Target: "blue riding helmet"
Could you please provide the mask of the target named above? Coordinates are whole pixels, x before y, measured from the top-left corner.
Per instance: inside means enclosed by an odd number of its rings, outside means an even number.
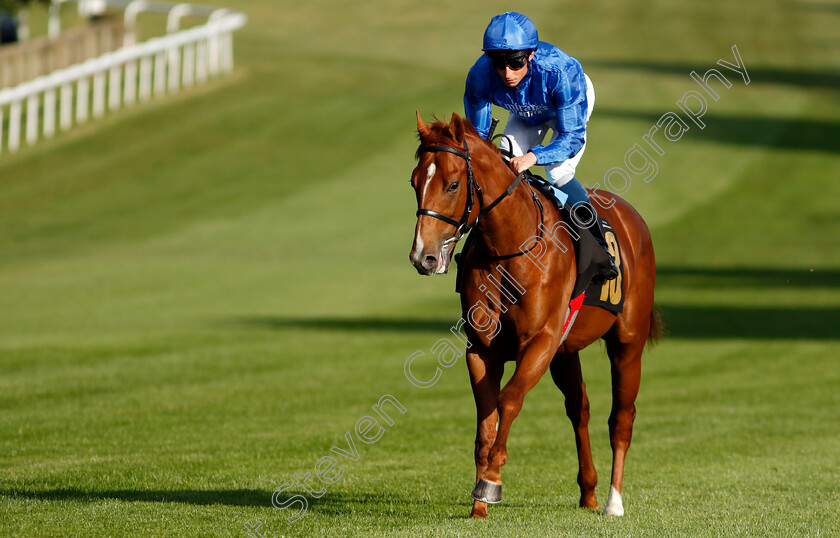
[[[539,43],[537,30],[534,24],[529,18],[522,14],[514,12],[506,12],[492,18],[484,34],[482,51],[499,50],[514,50],[537,49]]]

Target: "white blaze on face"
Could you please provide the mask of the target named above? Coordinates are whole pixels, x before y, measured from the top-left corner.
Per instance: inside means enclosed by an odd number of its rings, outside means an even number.
[[[430,184],[431,180],[436,172],[436,166],[434,162],[432,162],[427,170],[426,181],[423,190],[423,194],[422,199],[425,200],[427,190]]]
[[[436,166],[433,161],[427,170],[425,183],[423,187],[423,193],[421,197],[421,205],[426,198],[427,191],[431,182],[431,180],[436,172]],[[424,245],[421,237],[422,219],[419,219],[415,241],[415,253],[422,252]]]

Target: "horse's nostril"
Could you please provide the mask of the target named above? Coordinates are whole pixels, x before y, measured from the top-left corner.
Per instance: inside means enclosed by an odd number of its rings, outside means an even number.
[[[437,266],[437,259],[433,256],[429,255],[425,257],[424,261],[424,265],[428,267],[433,267]]]

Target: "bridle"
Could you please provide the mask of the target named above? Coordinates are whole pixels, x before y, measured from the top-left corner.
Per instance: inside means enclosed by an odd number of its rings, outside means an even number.
[[[464,159],[467,166],[467,198],[461,219],[457,221],[453,218],[433,210],[423,208],[417,209],[416,216],[426,215],[443,221],[455,227],[456,231],[455,235],[443,242],[443,246],[459,241],[466,234],[476,227],[483,218],[504,199],[512,193],[526,175],[526,172],[518,174],[514,180],[498,198],[485,207],[483,199],[483,191],[475,180],[469,149],[466,138],[462,141],[464,151],[449,146],[437,145],[422,146],[417,153],[430,152],[434,153],[442,151],[454,154]],[[523,255],[533,250],[543,240],[544,220],[545,216],[543,206],[533,188],[531,188],[532,199],[539,210],[540,216],[539,234],[532,246],[526,250],[510,254],[490,257],[493,260],[504,260]],[[479,213],[471,223],[469,219],[476,197],[478,198],[479,208]],[[494,120],[493,128],[498,120]],[[497,138],[505,135],[497,135]]]
[[[467,233],[477,226],[482,219],[505,198],[511,194],[525,175],[520,173],[501,195],[485,207],[483,200],[483,192],[480,186],[476,183],[470,157],[469,148],[465,137],[463,143],[464,151],[449,146],[437,145],[424,146],[419,149],[419,153],[426,152],[448,152],[456,155],[466,160],[467,170],[467,198],[464,211],[459,222],[451,217],[430,209],[421,208],[416,211],[416,216],[426,215],[443,221],[455,227],[457,231],[453,237],[445,241],[444,245],[457,241]],[[479,205],[479,213],[470,223],[469,218],[477,197]]]

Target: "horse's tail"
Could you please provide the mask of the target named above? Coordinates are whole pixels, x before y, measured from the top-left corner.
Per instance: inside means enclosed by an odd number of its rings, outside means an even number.
[[[647,345],[653,345],[664,335],[668,333],[664,325],[662,309],[654,303],[650,317],[650,327],[647,339]]]

